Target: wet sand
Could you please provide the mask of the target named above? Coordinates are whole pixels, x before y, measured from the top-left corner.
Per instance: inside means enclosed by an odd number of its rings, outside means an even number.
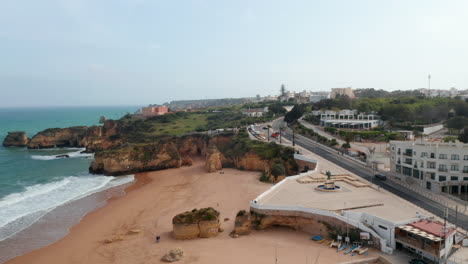
[[[80,223],[73,227],[67,236],[55,243],[11,260],[8,263],[162,263],[160,259],[169,250],[176,247],[182,248],[186,255],[179,263],[275,263],[275,255],[278,255],[278,263],[338,263],[365,257],[345,255],[325,246],[309,240],[310,234],[285,228],[276,228],[260,231],[254,231],[249,235],[234,239],[228,236],[233,227],[235,215],[240,209],[248,209],[250,201],[272,185],[258,181],[260,172],[249,172],[230,169],[223,169],[224,173],[206,173],[202,161],[196,161],[193,166],[146,173],[136,175],[137,182],[128,188],[125,196],[113,199],[105,206],[85,216]],[[183,241],[173,239],[171,235],[172,227],[172,217],[184,211],[211,206],[221,211],[221,219],[230,218],[230,220],[223,223],[224,232],[215,238],[187,240]],[[123,240],[108,244],[104,243],[105,239],[118,236],[122,234]],[[141,229],[139,234],[127,235],[128,230]],[[161,241],[158,245],[154,241],[156,235],[161,235]],[[377,256],[376,251],[370,251],[370,256]]]

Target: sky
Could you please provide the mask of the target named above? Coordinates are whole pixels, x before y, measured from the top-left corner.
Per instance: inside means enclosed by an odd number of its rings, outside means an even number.
[[[432,74],[431,85],[432,89],[468,89],[468,0],[391,0],[349,0],[305,1],[245,0],[228,1],[214,0],[40,0],[0,0],[0,107],[87,105],[142,105],[167,102],[173,100],[261,96],[278,94],[282,83],[289,90],[327,91],[334,87],[373,88],[390,90],[427,88],[427,75]]]

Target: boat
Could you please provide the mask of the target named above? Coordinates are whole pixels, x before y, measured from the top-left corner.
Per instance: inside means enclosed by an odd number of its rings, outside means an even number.
[[[346,244],[342,246],[337,249],[337,252],[341,251],[345,249],[350,245]]]

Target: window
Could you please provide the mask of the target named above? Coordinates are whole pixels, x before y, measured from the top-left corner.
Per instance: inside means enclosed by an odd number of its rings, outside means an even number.
[[[466,173],[468,173],[468,166],[464,166],[463,168],[463,172]]]
[[[424,168],[424,162],[421,161],[420,166],[422,168]]]
[[[380,225],[378,225],[378,227],[384,230],[388,230],[388,228],[384,226]]]
[[[431,180],[435,180],[435,173],[430,173],[430,176]]]
[[[447,165],[443,164],[439,164],[439,166],[438,170],[442,172],[444,172],[449,171],[447,169]]]
[[[391,150],[394,151],[395,149],[394,145],[393,147],[392,145]]]
[[[427,153],[425,152],[421,152],[421,157],[427,157]]]
[[[447,159],[447,154],[439,154],[439,159]]]
[[[450,179],[452,181],[458,181],[458,177],[456,176],[451,176]]]
[[[395,158],[395,156],[391,156],[391,159],[394,160]]]
[[[435,153],[431,153],[430,156],[430,158],[435,158]]]
[[[441,182],[446,181],[446,176],[440,175],[439,175],[439,182]]]
[[[463,179],[464,181],[468,181],[468,177],[464,177]]]
[[[434,162],[427,162],[427,168],[435,169],[436,167],[436,163]]]
[[[452,154],[451,156],[451,160],[459,160],[459,155],[457,154]]]
[[[468,155],[464,155],[464,160],[468,160]]]
[[[459,171],[459,166],[456,164],[452,164],[450,168],[451,171]]]

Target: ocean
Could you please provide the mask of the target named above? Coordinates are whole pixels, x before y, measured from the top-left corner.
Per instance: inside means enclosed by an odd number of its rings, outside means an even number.
[[[112,177],[88,174],[88,170],[93,158],[93,154],[80,154],[83,149],[73,148],[65,148],[34,150],[13,147],[7,148],[0,146],[0,263],[31,250],[52,243],[65,235],[70,227],[75,224],[87,213],[105,204],[107,199],[122,191],[118,186],[125,186],[134,181],[133,175],[118,177]],[[100,115],[110,119],[117,119],[128,113],[134,113],[139,106],[117,106],[115,107],[65,107],[43,108],[0,108],[0,141],[2,141],[9,131],[25,131],[30,138],[38,132],[48,128],[84,125],[89,126],[98,124]],[[71,158],[55,158],[60,154],[68,154]]]

